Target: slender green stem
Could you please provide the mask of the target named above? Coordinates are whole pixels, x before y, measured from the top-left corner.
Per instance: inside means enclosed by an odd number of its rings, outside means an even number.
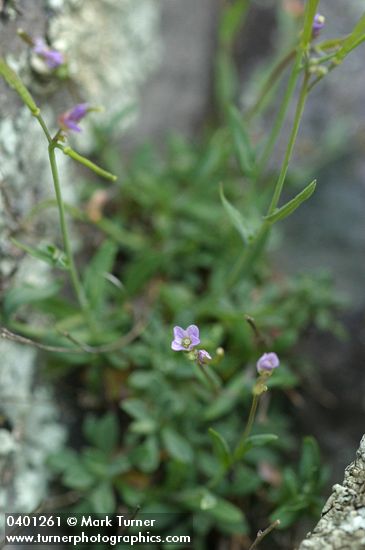
[[[248,119],[250,119],[259,112],[264,101],[266,97],[290,63],[294,59],[296,54],[295,50],[291,50],[274,68],[269,75],[256,101],[248,111],[247,115]]]
[[[36,114],[38,115],[35,115],[46,137],[49,144],[53,143],[52,142],[52,138],[47,127],[45,122],[42,117],[40,113]]]
[[[289,79],[284,98],[272,128],[270,135],[263,152],[261,159],[259,163],[258,176],[262,174],[271,155],[272,151],[282,127],[292,98],[294,94],[298,78],[301,71],[301,67],[303,59],[308,53],[312,37],[312,29],[313,21],[319,1],[320,0],[308,0],[306,5],[304,17],[304,25],[300,40],[296,50],[296,54],[295,61]]]
[[[236,262],[227,280],[227,288],[232,288],[235,284],[241,272],[245,273],[245,275],[249,275],[254,267],[256,258],[258,258],[266,242],[270,227],[270,224],[265,221],[264,220],[254,240]]]
[[[257,548],[261,541],[273,530],[280,525],[280,519],[276,520],[271,524],[263,531],[259,531],[257,534],[256,538],[252,545],[250,546],[249,550],[253,550]]]
[[[272,153],[273,148],[281,131],[290,103],[295,91],[296,86],[300,73],[300,69],[302,58],[302,51],[298,50],[295,61],[289,79],[285,94],[282,103],[278,112],[268,139],[264,148],[259,164],[259,174],[262,174]]]
[[[268,215],[272,213],[276,208],[280,199],[283,187],[291,158],[296,140],[308,93],[309,72],[305,70],[304,77],[296,110],[293,125],[286,150],[285,156],[282,165],[278,180],[275,187],[274,192],[268,211]]]
[[[71,279],[81,308],[89,320],[90,318],[90,313],[88,304],[78,274],[73,257],[70,242],[66,220],[65,211],[62,195],[57,166],[55,152],[56,142],[51,142],[48,147],[50,164],[51,168],[55,192],[59,213],[60,223],[63,239],[65,251],[68,261]]]
[[[219,393],[219,389],[216,384],[212,377],[211,377],[209,373],[204,366],[199,366],[199,367],[203,373],[211,388],[215,394],[217,396]]]
[[[260,397],[259,395],[254,395],[252,401],[251,407],[248,420],[245,429],[237,446],[234,452],[233,456],[235,461],[240,458],[240,455],[244,448],[246,441],[250,434],[253,426]]]
[[[239,459],[243,457],[240,456],[243,455],[244,447],[246,441],[251,432],[254,421],[259,400],[260,396],[255,394],[253,398],[250,411],[249,416],[244,432],[235,449],[231,458],[230,464],[223,468],[218,473],[211,481],[208,486],[212,488],[216,486]]]
[[[304,74],[304,78],[299,97],[294,118],[293,126],[290,135],[280,173],[276,184],[271,202],[268,210],[267,215],[271,214],[276,208],[279,202],[286,176],[296,140],[308,93],[309,72],[306,70]],[[242,271],[246,274],[250,273],[255,261],[263,249],[270,231],[270,223],[263,221],[254,241],[248,248],[244,255],[240,257],[233,269],[227,283],[227,287],[232,287],[236,282],[239,275]]]

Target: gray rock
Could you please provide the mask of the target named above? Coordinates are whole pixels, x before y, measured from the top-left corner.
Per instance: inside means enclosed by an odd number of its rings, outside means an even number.
[[[300,545],[298,550],[363,550],[365,546],[365,435],[361,441],[360,446],[356,454],[356,459],[346,469],[343,483],[334,485],[333,492],[324,506],[320,520],[314,529]]]
[[[16,35],[16,28],[21,27],[34,37],[44,35],[46,30],[54,43],[69,56],[71,75],[79,95],[92,104],[104,104],[108,109],[104,119],[110,121],[129,103],[136,100],[139,87],[157,63],[159,39],[158,29],[159,7],[151,0],[113,0],[93,1],[53,0],[48,3],[50,10],[42,8],[46,4],[36,1],[18,2],[23,14],[0,22],[0,41],[1,53],[34,94],[50,127],[54,129],[57,114],[78,101],[66,88],[45,77],[44,70]],[[50,279],[51,273],[47,265],[27,256],[11,243],[10,237],[15,236],[33,246],[44,242],[62,245],[54,210],[46,210],[24,225],[24,220],[30,209],[45,199],[54,197],[50,169],[47,157],[47,143],[35,119],[20,102],[16,94],[0,81],[0,108],[5,115],[0,122],[0,278],[2,291],[6,291],[10,286],[21,287],[28,283],[42,288]],[[49,476],[45,464],[46,457],[59,449],[65,437],[65,428],[60,422],[51,391],[36,380],[39,358],[35,350],[2,340],[0,344],[1,363],[0,374],[0,392],[1,414],[5,424],[0,427],[1,454],[0,459],[0,475],[2,482],[0,493],[0,511],[33,511],[46,495]],[[61,155],[59,161],[61,184],[65,202],[73,203],[78,195],[73,183],[71,160]],[[84,131],[85,152],[93,145],[90,132]],[[29,316],[27,322],[32,323],[48,321]],[[73,246],[80,238],[73,227]]]

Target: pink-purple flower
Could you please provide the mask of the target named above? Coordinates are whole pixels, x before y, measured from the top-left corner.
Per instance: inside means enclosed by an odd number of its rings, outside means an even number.
[[[263,372],[270,372],[274,369],[278,367],[279,367],[280,362],[278,357],[275,352],[271,352],[269,353],[265,353],[261,356],[257,362],[257,370],[259,374]]]
[[[77,104],[69,110],[59,116],[59,119],[58,119],[60,127],[64,130],[70,130],[76,132],[81,132],[81,129],[78,124],[87,114],[90,110],[89,104],[85,103]]]
[[[314,18],[312,28],[312,37],[315,38],[318,36],[325,25],[325,18],[322,14],[317,13]]]
[[[50,48],[42,38],[39,37],[34,40],[33,45],[33,52],[45,61],[46,65],[51,69],[55,69],[64,63],[65,59],[63,54],[55,49]]]
[[[197,353],[196,357],[197,357],[198,364],[202,366],[206,364],[210,361],[212,360],[212,358],[208,352],[206,350],[202,349],[203,350],[198,350]]]
[[[172,350],[177,351],[190,351],[196,346],[200,343],[199,332],[199,328],[195,325],[189,325],[186,330],[176,325],[173,330],[174,338],[171,344]]]

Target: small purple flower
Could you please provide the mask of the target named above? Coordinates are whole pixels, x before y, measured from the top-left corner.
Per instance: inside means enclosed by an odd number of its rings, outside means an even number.
[[[197,353],[197,360],[199,364],[200,365],[202,366],[212,360],[212,358],[209,353],[205,350],[198,350]]]
[[[266,353],[261,356],[257,362],[257,369],[258,373],[266,372],[270,372],[274,369],[278,367],[280,363],[278,356],[273,352],[269,352],[271,353]]]
[[[314,38],[318,37],[318,36],[325,25],[325,18],[322,14],[317,13],[314,18],[312,28],[312,37]]]
[[[200,343],[199,332],[199,328],[195,325],[191,325],[185,330],[178,326],[175,326],[173,330],[174,334],[174,339],[171,344],[172,350],[177,351],[190,351],[196,346]]]
[[[76,132],[81,132],[81,128],[76,124],[81,121],[86,115],[90,109],[89,105],[86,103],[81,103],[75,105],[75,106],[61,115],[60,115],[58,120],[61,128],[64,130],[70,130]]]
[[[60,52],[56,50],[49,47],[42,38],[36,38],[34,41],[33,52],[43,59],[47,65],[50,69],[54,69],[61,65],[65,62],[64,55]]]

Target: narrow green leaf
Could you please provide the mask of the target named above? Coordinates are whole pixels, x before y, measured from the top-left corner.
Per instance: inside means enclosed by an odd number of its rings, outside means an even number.
[[[107,453],[111,453],[117,445],[119,434],[119,424],[116,415],[110,412],[99,418],[90,415],[86,417],[83,427],[84,432],[89,441],[99,449]]]
[[[247,533],[248,527],[246,519],[244,514],[241,509],[234,505],[230,502],[222,498],[217,498],[215,506],[208,510],[209,515],[211,515],[216,521],[220,523],[223,528],[228,530],[232,526],[236,532]]]
[[[242,25],[250,3],[250,0],[235,0],[234,4],[227,7],[224,11],[221,19],[219,32],[220,40],[223,44],[228,46],[231,45],[238,31]]]
[[[240,508],[239,508],[227,500],[216,495],[205,488],[200,488],[188,489],[180,493],[178,497],[181,503],[189,509],[195,511],[202,511],[220,523],[220,527],[226,532],[232,529],[236,530],[238,532],[247,532],[248,528],[247,522],[245,516]]]
[[[217,76],[215,85],[216,89],[216,94],[219,106],[225,111],[235,98],[238,86],[238,77],[236,68],[230,55],[225,51],[219,51],[216,62],[217,71]]]
[[[30,93],[16,73],[10,68],[3,58],[0,57],[0,74],[5,80],[9,86],[15,90],[25,104],[35,116],[39,115],[40,111]]]
[[[112,485],[108,482],[104,482],[97,487],[90,495],[90,501],[93,507],[93,512],[102,514],[114,512],[116,507],[115,497]]]
[[[215,451],[215,453],[221,464],[225,469],[229,466],[231,461],[231,457],[229,447],[224,437],[212,428],[209,428],[208,432],[211,437]]]
[[[117,181],[117,176],[116,176],[105,170],[100,167],[85,157],[81,155],[68,146],[65,147],[60,145],[57,145],[58,148],[62,150],[64,154],[83,165],[90,169],[98,175],[108,180],[113,181]]]
[[[43,245],[38,247],[32,247],[20,242],[12,237],[11,241],[13,244],[30,255],[52,266],[64,270],[69,270],[67,258],[64,252],[52,244]]]
[[[84,283],[85,291],[93,310],[100,310],[105,301],[106,291],[108,287],[108,283],[105,276],[112,270],[116,254],[118,249],[115,243],[109,240],[105,240],[102,244],[92,259],[85,272]]]
[[[125,399],[121,402],[121,408],[128,414],[134,418],[138,420],[142,420],[142,421],[151,419],[151,411],[147,407],[143,401],[136,398],[131,398]]]
[[[223,206],[225,209],[232,224],[237,230],[241,237],[245,245],[247,245],[250,238],[251,234],[240,213],[226,198],[223,191],[223,187],[221,184],[220,189],[220,196]]]
[[[365,12],[355,26],[353,30],[346,38],[342,44],[342,46],[336,55],[335,59],[338,63],[342,62],[347,55],[358,45],[364,40],[365,36]]]
[[[299,464],[299,473],[300,477],[303,482],[308,481],[314,481],[318,474],[321,464],[320,457],[320,453],[318,445],[316,441],[313,437],[308,436],[303,439],[303,442],[301,458]]]
[[[47,286],[35,287],[23,284],[21,287],[12,287],[5,295],[3,301],[3,309],[4,315],[8,317],[14,313],[18,308],[25,304],[36,303],[40,301],[45,300],[58,294],[63,284],[57,281]]]
[[[194,454],[192,449],[188,441],[176,432],[170,428],[167,427],[162,430],[162,440],[165,447],[168,452],[172,457],[181,462],[186,463],[191,463],[193,460]]]
[[[312,28],[315,15],[317,11],[317,7],[320,0],[307,0],[305,11],[304,20],[304,24],[301,42],[300,46],[302,50],[306,50],[312,38]]]
[[[160,450],[158,445],[158,441],[156,436],[148,436],[144,442],[139,446],[134,449],[131,454],[131,460],[134,462],[132,463],[137,465],[139,469],[146,473],[151,473],[155,471],[158,467],[160,462]]]
[[[306,503],[301,503],[297,504],[293,503],[294,504],[286,504],[279,507],[270,515],[270,521],[280,520],[280,524],[278,525],[278,529],[281,530],[286,529],[290,526],[297,521],[300,515],[300,511],[306,509]]]
[[[236,157],[240,167],[244,175],[252,176],[255,170],[255,157],[248,133],[245,127],[241,113],[233,106],[231,106],[228,111],[229,119],[229,127],[232,137],[234,145]]]
[[[254,447],[263,446],[277,440],[279,436],[272,434],[259,434],[248,437],[244,442],[242,442],[234,454],[234,460],[236,461],[242,459],[245,454]]]
[[[302,203],[310,198],[314,192],[316,187],[316,180],[313,180],[308,186],[291,200],[287,203],[278,209],[277,209],[271,214],[265,217],[264,216],[264,220],[270,223],[274,223],[285,218],[295,211]]]

